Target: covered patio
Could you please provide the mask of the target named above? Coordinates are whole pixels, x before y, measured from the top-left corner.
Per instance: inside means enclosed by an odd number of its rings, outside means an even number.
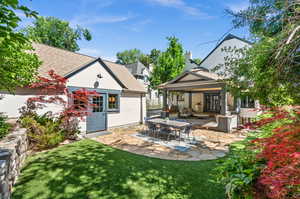
[[[199,125],[199,127],[211,127],[207,124],[211,124],[212,127],[216,127],[219,131],[230,132],[237,124],[236,105],[233,98],[226,90],[226,86],[221,77],[214,73],[212,73],[202,69],[196,69],[184,72],[176,78],[159,86],[164,92],[163,104],[165,112],[161,115],[170,119],[183,118],[192,121],[192,124]]]

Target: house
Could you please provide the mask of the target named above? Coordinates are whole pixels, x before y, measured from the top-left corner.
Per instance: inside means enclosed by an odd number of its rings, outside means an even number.
[[[225,116],[233,115],[240,112],[245,117],[253,117],[259,113],[255,109],[259,107],[258,101],[251,99],[247,97],[242,99],[241,98],[235,99],[226,90],[226,85],[222,80],[224,78],[211,71],[211,69],[220,64],[224,64],[226,56],[233,55],[221,50],[226,47],[237,48],[251,47],[251,43],[245,40],[231,34],[229,34],[203,59],[200,65],[192,64],[187,64],[184,72],[174,79],[159,86],[159,88],[169,93],[164,99],[164,107],[169,109],[173,106],[177,107],[179,114],[184,112],[184,115],[197,116],[202,117],[206,115]]]
[[[187,51],[185,55],[185,66],[184,71],[187,71],[193,69],[197,69],[195,68],[201,69],[205,71],[209,71],[209,69],[202,67],[193,60],[192,53],[191,51]]]
[[[67,86],[69,90],[73,91],[81,88],[85,88],[89,90],[96,91],[99,95],[93,97],[93,103],[100,106],[86,117],[84,121],[80,122],[81,131],[86,132],[92,132],[105,130],[111,127],[140,123],[143,122],[146,112],[146,100],[145,95],[147,91],[143,85],[133,77],[126,67],[109,61],[81,54],[42,44],[33,43],[35,52],[43,63],[38,70],[39,76],[46,76],[48,71],[52,69],[59,75],[67,78]],[[18,109],[23,106],[28,98],[37,94],[31,89],[17,89],[14,95],[7,93],[1,92],[3,98],[0,102],[0,111],[5,113],[9,118],[16,118],[20,115]],[[39,113],[50,111],[57,112],[62,108],[54,105],[49,105]]]
[[[137,62],[132,64],[128,64],[124,66],[131,72],[131,73],[135,78],[144,84],[148,86],[149,85],[150,69],[143,64],[139,61]]]
[[[219,42],[213,50],[203,59],[199,65],[191,63],[192,64],[186,64],[185,70],[189,70],[193,69],[198,68],[206,70],[211,70],[216,66],[220,64],[224,64],[225,62],[225,57],[231,55],[233,55],[229,52],[224,51],[224,48],[235,48],[239,49],[243,48],[248,47],[248,48],[252,46],[252,43],[244,39],[239,37],[232,34],[228,34],[223,40]],[[190,58],[190,60],[192,59],[191,54],[189,51],[186,56]]]
[[[149,81],[153,68],[152,64],[151,63],[149,67],[146,67],[145,65],[138,61],[138,62],[131,64],[124,65],[126,66],[126,67],[137,80],[144,84],[147,89],[146,100],[147,98],[147,104],[150,106],[160,105],[162,101],[162,96],[160,95],[159,94],[158,90],[151,89],[150,86],[150,81]]]

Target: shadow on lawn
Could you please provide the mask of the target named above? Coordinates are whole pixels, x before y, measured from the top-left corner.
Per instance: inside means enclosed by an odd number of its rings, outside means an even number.
[[[93,141],[85,140],[34,156],[22,170],[22,174],[15,188],[13,195],[13,199],[99,199],[111,199],[115,198],[122,199],[142,199],[146,198],[165,199],[173,198],[183,199],[188,198],[211,199],[224,198],[223,194],[217,193],[224,191],[220,188],[208,183],[209,173],[199,174],[200,169],[194,169],[201,163],[167,161],[156,159],[148,158],[111,148]],[[209,162],[207,166],[214,166],[215,163]]]

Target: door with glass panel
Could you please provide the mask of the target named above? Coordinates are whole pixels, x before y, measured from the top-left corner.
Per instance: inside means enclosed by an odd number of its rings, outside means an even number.
[[[205,102],[204,107],[204,111],[207,112],[220,113],[220,94],[218,93],[205,93],[204,96],[204,100]]]
[[[87,117],[87,132],[92,132],[106,130],[106,119],[107,115],[106,110],[106,95],[104,94],[100,94],[99,92],[99,95],[93,96],[91,98],[91,102],[93,105],[91,108],[91,112]]]

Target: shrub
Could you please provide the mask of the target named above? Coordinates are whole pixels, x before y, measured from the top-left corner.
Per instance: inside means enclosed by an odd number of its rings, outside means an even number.
[[[263,198],[267,198],[278,199],[273,195],[269,194],[265,196],[264,192],[274,193],[271,190],[276,182],[276,177],[268,177],[269,175],[273,176],[277,173],[264,173],[268,170],[269,158],[273,157],[274,153],[272,153],[268,150],[272,149],[274,140],[273,136],[278,138],[277,142],[280,142],[276,146],[284,152],[288,151],[288,145],[283,145],[280,141],[286,141],[286,134],[279,135],[283,132],[282,131],[276,133],[282,126],[291,125],[295,119],[294,113],[282,112],[269,114],[268,117],[260,116],[260,119],[253,123],[252,129],[257,128],[255,131],[250,131],[245,140],[232,144],[231,146],[229,155],[220,162],[219,166],[215,169],[218,183],[222,183],[226,185],[226,193],[228,197],[234,199]],[[296,170],[300,171],[300,165],[293,165],[293,169],[290,170],[289,174],[296,169]],[[298,132],[296,140],[294,143],[288,143],[291,144],[299,143],[300,138]],[[287,178],[292,176],[287,176],[284,180],[289,186],[295,182],[286,182]],[[286,156],[286,161],[293,159],[292,156]],[[294,192],[294,186],[288,193]],[[284,154],[281,152],[279,156],[273,158],[278,158]],[[268,154],[268,158],[264,157],[264,154]],[[289,198],[285,196],[280,198]],[[298,154],[292,153],[294,156]],[[295,172],[294,176],[298,174]],[[278,177],[281,175],[275,175]]]
[[[262,149],[261,153],[256,157],[266,162],[266,166],[262,169],[261,174],[258,179],[256,186],[257,192],[256,190],[257,197],[261,198],[265,198],[265,196],[272,199],[291,198],[295,199],[300,197],[300,123],[289,125],[277,128],[273,130],[274,134],[270,137],[257,139],[252,142],[258,145],[256,146]]]
[[[253,150],[253,144],[252,144],[246,140],[244,141],[238,142],[231,145],[230,153],[225,159],[221,160],[219,166],[215,169],[217,180],[217,182],[226,185],[226,195],[230,198],[240,199],[245,198],[251,198],[253,190],[252,186],[253,187],[256,181],[256,178],[259,176],[261,168],[263,167],[263,162],[256,161],[256,156],[258,152],[257,150]]]
[[[8,133],[10,128],[10,125],[6,123],[6,120],[7,118],[1,114],[0,115],[0,139],[4,138]]]
[[[27,128],[27,133],[29,138],[30,144],[33,149],[39,150],[51,148],[56,146],[66,138],[65,134],[64,129],[61,129],[60,126],[61,125],[60,120],[55,119],[47,117],[47,114],[40,116],[36,115],[33,117],[26,116],[21,119],[21,125],[26,128]]]

